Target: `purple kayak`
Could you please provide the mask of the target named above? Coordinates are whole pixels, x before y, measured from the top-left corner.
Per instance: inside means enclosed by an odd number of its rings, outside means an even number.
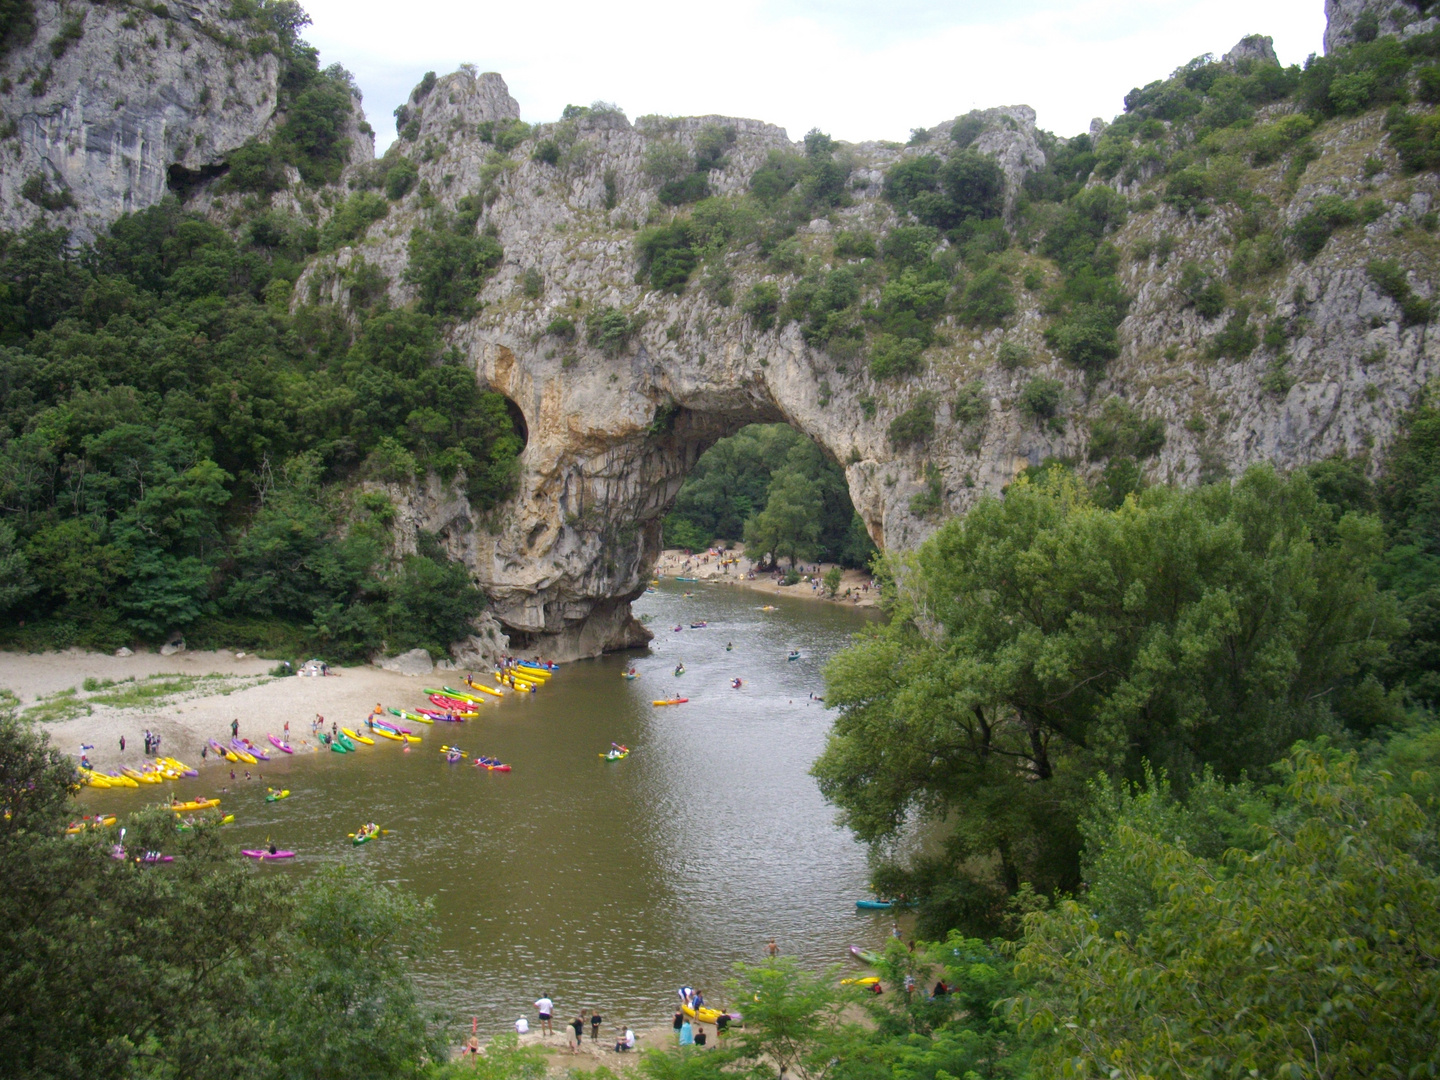
[[[276,748],[288,754],[294,754],[293,750],[289,745],[273,734],[268,734],[267,738]]]
[[[296,852],[287,850],[281,850],[273,852],[261,849],[242,849],[242,855],[262,861],[265,860],[284,859],[293,858]]]

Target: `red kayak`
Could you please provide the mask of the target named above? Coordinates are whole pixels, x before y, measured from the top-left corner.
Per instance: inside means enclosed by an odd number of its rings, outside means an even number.
[[[288,754],[294,754],[293,749],[286,743],[272,734],[268,734],[267,738],[276,748]]]
[[[501,763],[496,759],[491,759],[482,757],[476,759],[474,763],[476,767],[484,768],[490,771],[510,772],[512,767],[508,764]]]
[[[471,703],[461,701],[437,694],[431,694],[429,699],[437,708],[455,713],[459,713],[475,711],[475,706]]]
[[[273,853],[267,850],[247,849],[242,849],[242,855],[260,860],[275,859],[284,859],[293,858],[296,854],[294,851],[284,850],[277,851]]]

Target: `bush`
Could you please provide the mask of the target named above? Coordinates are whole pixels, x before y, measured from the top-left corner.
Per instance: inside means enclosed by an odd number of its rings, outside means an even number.
[[[418,179],[418,169],[408,158],[401,156],[386,170],[384,183],[387,196],[392,200],[398,200],[404,197],[412,188]]]
[[[872,376],[877,379],[882,379],[916,374],[924,368],[923,354],[924,343],[915,338],[899,338],[893,335],[883,333],[876,336],[872,345],[869,369]]]
[[[1102,375],[1108,362],[1119,356],[1118,320],[1113,309],[1092,305],[1083,304],[1077,306],[1066,318],[1045,331],[1046,341],[1071,364],[1084,371],[1093,379]]]
[[[404,275],[405,282],[416,288],[418,309],[424,313],[444,317],[464,317],[473,311],[476,294],[504,257],[499,242],[489,236],[457,231],[465,223],[463,218],[450,221],[440,218],[428,226],[412,231],[408,249],[409,259]]]
[[[574,339],[576,335],[576,327],[573,320],[564,316],[557,316],[546,326],[545,333],[568,341]]]
[[[610,357],[614,357],[627,347],[631,338],[639,327],[624,311],[605,305],[586,318],[588,343]]]
[[[532,133],[529,125],[518,119],[484,121],[478,125],[477,131],[481,141],[493,145],[501,154],[508,154],[520,145]]]
[[[874,237],[868,232],[860,230],[843,230],[836,235],[834,250],[835,258],[846,259],[860,259],[876,257],[878,250]]]
[[[1250,322],[1248,309],[1241,309],[1232,314],[1221,331],[1212,338],[1209,344],[1209,354],[1215,358],[1226,357],[1237,360],[1247,359],[1259,344],[1260,336],[1254,324]]]
[[[282,154],[269,142],[262,142],[252,139],[231,153],[226,160],[227,170],[224,186],[233,191],[265,194],[281,190],[286,185],[285,164]]]
[[[1008,371],[1013,371],[1028,364],[1031,358],[1031,353],[1029,349],[1020,343],[1011,341],[1003,341],[997,352],[997,360],[1001,367]]]
[[[47,177],[38,173],[27,178],[21,186],[20,193],[27,200],[49,211],[60,211],[77,205],[71,192],[67,187],[53,188]]]
[[[972,112],[952,123],[950,135],[952,141],[962,149],[968,148],[983,132],[987,125],[985,120],[976,112]]]
[[[561,150],[557,141],[551,137],[538,142],[531,156],[531,160],[546,165],[555,166],[560,162]]]
[[[677,180],[670,181],[661,186],[658,193],[659,200],[666,205],[677,206],[697,202],[710,196],[710,191],[706,174],[699,172],[693,172]]]
[[[1397,105],[1387,114],[1385,125],[1390,137],[1390,144],[1395,150],[1405,168],[1412,172],[1440,168],[1440,110],[1414,117]]]
[[[740,308],[751,320],[758,330],[765,331],[771,329],[775,324],[781,301],[781,293],[778,285],[772,282],[758,282],[749,289]]]
[[[1182,268],[1178,288],[1187,305],[1195,307],[1198,314],[1207,319],[1215,318],[1226,310],[1228,297],[1224,284],[1195,263],[1186,263]]]
[[[1038,421],[1048,421],[1057,417],[1066,399],[1065,386],[1059,380],[1042,376],[1031,379],[1019,394],[1018,403],[1022,411],[1031,418]]]
[[[727,149],[735,143],[737,136],[736,129],[730,125],[708,124],[698,133],[695,140],[695,172],[702,173],[725,168],[729,160],[724,156]]]
[[[1409,284],[1405,270],[1392,260],[1371,260],[1367,266],[1368,276],[1383,293],[1395,301],[1401,308],[1404,325],[1424,324],[1429,321],[1431,313],[1430,302],[1414,294]]]
[[[888,437],[893,448],[900,449],[927,443],[935,431],[935,418],[937,403],[935,396],[929,392],[922,392],[913,405],[893,419],[888,428]]]
[[[1298,220],[1292,231],[1292,236],[1303,258],[1308,262],[1321,252],[1330,237],[1338,228],[1356,223],[1359,216],[1357,209],[1341,196],[1324,196],[1317,201],[1313,209]]]
[[[957,309],[957,314],[962,322],[979,326],[997,326],[1014,313],[1016,305],[1009,279],[997,268],[992,267],[977,274],[967,286]]]
[[[530,267],[522,274],[521,287],[523,295],[530,299],[537,299],[543,294],[544,278],[538,269]]]
[[[354,193],[336,208],[319,233],[319,250],[332,251],[354,241],[369,228],[372,223],[387,216],[389,207],[385,199],[375,193],[360,191]]]
[[[1164,421],[1158,418],[1147,419],[1122,399],[1113,396],[1104,403],[1100,417],[1090,423],[1089,460],[1096,461],[1117,456],[1122,456],[1141,460],[1156,455],[1163,447],[1166,439]]]
[[[989,415],[989,397],[982,382],[978,380],[973,380],[960,388],[952,408],[952,416],[957,425],[968,426],[980,423]]]
[[[691,235],[687,224],[683,221],[644,230],[637,236],[636,243],[641,273],[647,275],[652,288],[677,295],[683,292],[698,259],[691,242]]]

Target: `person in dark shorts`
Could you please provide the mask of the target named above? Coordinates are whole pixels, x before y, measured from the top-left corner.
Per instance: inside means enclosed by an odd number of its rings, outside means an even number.
[[[546,1035],[552,1034],[551,1021],[553,1010],[553,1002],[546,992],[535,1003],[542,1031]]]

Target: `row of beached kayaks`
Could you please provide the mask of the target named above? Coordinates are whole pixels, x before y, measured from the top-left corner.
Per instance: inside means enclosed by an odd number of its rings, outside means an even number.
[[[81,766],[77,771],[82,782],[96,788],[138,787],[143,784],[158,784],[198,776],[198,771],[173,758],[159,757],[139,769],[127,766],[107,773]]]

